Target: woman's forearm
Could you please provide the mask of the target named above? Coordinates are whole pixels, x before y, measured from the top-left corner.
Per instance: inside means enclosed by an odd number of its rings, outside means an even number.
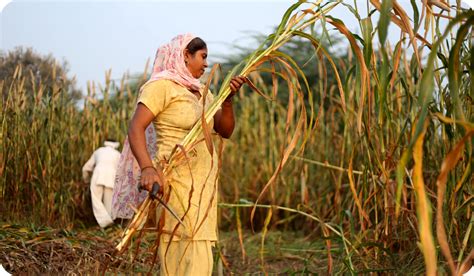
[[[214,129],[224,138],[230,138],[233,132],[235,125],[234,111],[233,110],[232,102],[228,101],[224,101],[221,109],[217,114],[216,112],[215,121],[215,125]]]
[[[146,107],[143,104],[139,103],[129,126],[128,135],[131,150],[137,160],[141,170],[140,180],[141,186],[148,190],[151,190],[153,184],[157,182],[162,186],[167,184],[161,167],[157,163],[155,167],[147,150],[145,132],[147,127],[152,121],[154,117],[153,113]]]
[[[128,135],[130,146],[133,153],[139,164],[140,168],[148,167],[149,166],[153,166],[153,164],[146,147],[145,128],[141,127],[136,124],[133,124],[133,120],[129,128]]]
[[[133,153],[139,164],[140,168],[148,167],[153,165],[151,158],[148,153],[146,146],[146,142],[145,131],[147,127],[152,121],[154,117],[153,113],[143,104],[139,103],[131,120],[129,125],[128,136],[131,149]]]

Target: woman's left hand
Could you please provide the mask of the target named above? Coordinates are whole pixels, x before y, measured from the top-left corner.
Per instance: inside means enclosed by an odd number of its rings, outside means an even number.
[[[230,87],[233,94],[235,94],[245,82],[246,81],[245,77],[241,76],[236,76],[232,78],[230,82]]]
[[[229,95],[226,99],[226,101],[230,101],[233,96],[238,92],[242,85],[246,82],[246,78],[242,76],[236,76],[231,79],[230,84],[231,93]]]

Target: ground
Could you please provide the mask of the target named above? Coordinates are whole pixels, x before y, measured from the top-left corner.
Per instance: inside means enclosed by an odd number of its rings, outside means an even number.
[[[135,248],[120,256],[113,256],[114,246],[119,239],[123,229],[119,226],[115,226],[102,230],[98,227],[92,227],[76,230],[68,230],[43,227],[13,225],[0,222],[0,262],[8,272],[18,274],[71,274],[101,274],[104,268],[109,273],[146,273],[150,271],[153,255],[152,248],[154,240],[153,235],[145,235],[137,256],[133,257],[137,252]],[[328,253],[325,240],[321,238],[303,234],[295,231],[290,232],[270,231],[266,234],[262,249],[262,233],[245,232],[243,236],[245,255],[240,244],[237,231],[219,232],[220,240],[215,249],[215,275],[243,274],[258,275],[267,273],[271,275],[280,274],[327,274],[329,263],[334,274],[349,273],[348,267],[361,267],[357,272],[383,272],[391,274],[395,272],[396,264],[392,257],[383,257],[376,261],[359,262],[355,257],[348,258],[342,245],[331,241],[331,262],[328,261]],[[151,271],[158,271],[159,264],[156,264]],[[365,270],[360,264],[365,263]]]

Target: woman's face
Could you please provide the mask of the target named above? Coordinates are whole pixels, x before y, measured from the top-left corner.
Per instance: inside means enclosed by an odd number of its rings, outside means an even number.
[[[208,53],[207,52],[207,48],[205,48],[195,52],[194,54],[190,54],[187,50],[186,48],[185,53],[185,62],[188,69],[192,76],[196,78],[200,78],[204,73],[206,68],[208,67],[207,58]]]

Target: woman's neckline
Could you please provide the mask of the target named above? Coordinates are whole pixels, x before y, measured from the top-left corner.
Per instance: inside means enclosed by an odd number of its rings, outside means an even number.
[[[187,87],[184,85],[180,83],[173,80],[169,80],[180,86],[189,92],[199,101],[201,101],[202,97],[202,93],[200,91],[196,90],[192,90]]]

